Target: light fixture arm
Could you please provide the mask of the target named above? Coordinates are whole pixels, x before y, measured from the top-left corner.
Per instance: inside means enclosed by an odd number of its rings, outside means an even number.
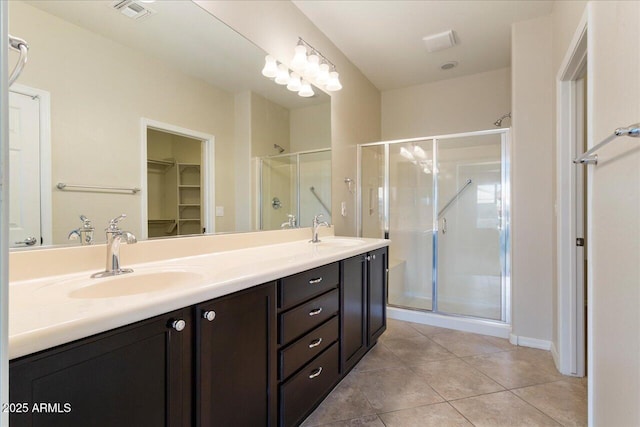
[[[327,63],[330,67],[332,71],[336,71],[336,65],[332,62],[324,55],[317,49],[304,40],[300,35],[298,41],[297,45],[301,45],[306,47],[307,48],[313,53],[319,56],[321,60]]]

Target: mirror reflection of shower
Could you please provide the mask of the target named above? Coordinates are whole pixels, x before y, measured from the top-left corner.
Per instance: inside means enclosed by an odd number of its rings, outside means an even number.
[[[331,220],[331,149],[321,149],[274,155],[260,158],[260,181],[257,187],[257,197],[259,208],[259,226],[261,230],[270,230],[311,226],[311,222],[315,214],[322,213],[329,223]],[[278,199],[278,208],[274,209],[272,201]]]

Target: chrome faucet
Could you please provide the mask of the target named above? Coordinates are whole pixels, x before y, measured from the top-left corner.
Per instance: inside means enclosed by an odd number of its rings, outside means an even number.
[[[288,221],[285,222],[281,224],[281,229],[290,228],[296,228],[297,224],[296,220],[296,216],[291,214],[289,214],[287,215]]]
[[[77,229],[71,231],[68,236],[68,240],[76,240],[80,239],[81,245],[89,245],[93,243],[93,233],[95,229],[92,225],[91,221],[84,215],[80,215],[80,219],[82,222],[82,226]]]
[[[329,225],[326,221],[320,222],[320,220],[323,216],[323,214],[318,214],[314,216],[312,224],[312,238],[311,243],[319,243],[320,241],[318,237],[318,230],[320,226],[330,227],[329,226]]]
[[[111,220],[108,226],[105,230],[107,239],[106,248],[107,246],[107,254],[106,267],[105,271],[94,274],[90,277],[95,278],[105,277],[134,272],[132,269],[124,269],[120,267],[119,251],[121,243],[132,244],[136,243],[137,241],[136,237],[130,232],[121,230],[118,226],[118,222],[126,217],[126,213],[119,216]]]

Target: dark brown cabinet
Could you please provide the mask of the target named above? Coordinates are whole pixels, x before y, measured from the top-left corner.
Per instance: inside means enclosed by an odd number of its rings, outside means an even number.
[[[143,321],[13,361],[10,365],[10,400],[13,405],[10,420],[11,426],[83,427],[87,426],[104,427],[133,425],[154,427],[159,426],[181,427],[191,425],[191,336],[192,330],[191,309],[184,309]]]
[[[386,314],[387,248],[382,248],[371,252],[347,259],[342,261],[341,300],[341,339],[342,347],[341,351],[342,375],[348,373],[355,365],[377,341],[378,337],[386,330]]]
[[[385,329],[387,249],[382,249],[322,266],[258,286],[17,359],[10,361],[10,423],[14,427],[134,426],[138,427],[287,426],[299,425],[339,381],[372,346]]]
[[[299,425],[304,419],[339,380],[339,342],[340,284],[339,263],[336,262],[281,279],[279,290],[279,361],[279,424],[284,427]]]
[[[276,388],[276,286],[274,282],[197,305],[195,310],[196,318],[196,426],[276,426]]]

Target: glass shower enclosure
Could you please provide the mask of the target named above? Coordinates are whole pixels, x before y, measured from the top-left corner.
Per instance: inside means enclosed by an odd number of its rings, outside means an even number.
[[[484,319],[509,323],[510,279],[509,194],[509,129],[497,129],[484,131],[364,144],[358,147],[359,190],[359,236],[390,239],[388,302],[390,306]]]
[[[324,215],[323,221],[331,222],[331,149],[325,149],[278,155],[260,158],[260,177],[258,197],[260,230],[272,230],[296,227],[310,227],[313,217],[319,213]]]

